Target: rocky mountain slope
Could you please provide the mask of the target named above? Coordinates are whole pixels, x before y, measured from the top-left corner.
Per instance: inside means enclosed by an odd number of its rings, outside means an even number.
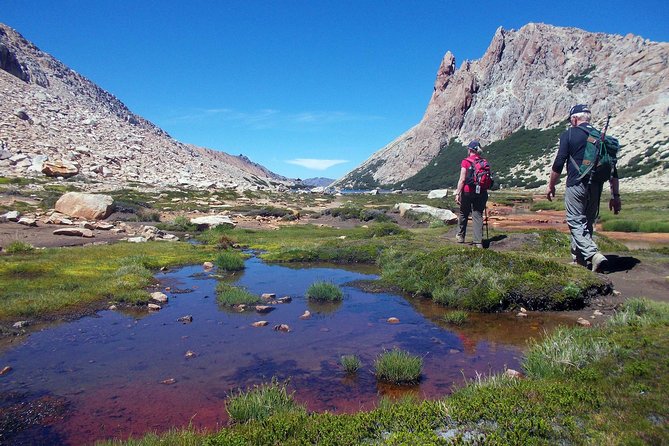
[[[43,176],[42,170],[46,163],[57,166],[53,175],[73,176],[88,183],[90,188],[118,188],[133,182],[162,187],[180,185],[245,189],[278,189],[293,182],[272,172],[242,156],[232,156],[225,153],[178,142],[152,123],[133,113],[118,99],[36,47],[11,28],[0,23],[0,176]]]
[[[447,51],[438,70],[431,99],[421,122],[375,153],[361,165],[334,183],[338,187],[360,188],[384,185],[399,185],[425,168],[454,140],[466,144],[470,139],[479,138],[484,146],[502,140],[522,129],[547,129],[566,121],[569,108],[576,103],[587,103],[592,107],[594,125],[602,125],[607,114],[612,114],[609,133],[618,137],[624,146],[619,164],[628,173],[622,184],[626,189],[669,189],[669,43],[652,42],[635,35],[622,36],[588,32],[580,29],[555,27],[543,24],[529,24],[516,31],[499,28],[484,56],[480,60],[464,61],[457,69],[455,56]],[[538,149],[536,157],[543,157],[530,168],[518,165],[502,173],[508,175],[515,170],[529,177],[548,178],[552,155]]]

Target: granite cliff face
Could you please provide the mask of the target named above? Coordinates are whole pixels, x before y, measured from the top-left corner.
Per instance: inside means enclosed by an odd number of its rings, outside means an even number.
[[[246,158],[178,142],[152,123],[133,113],[118,99],[36,47],[11,28],[0,23],[0,176],[41,176],[45,164],[58,166],[64,177],[74,174],[92,184],[89,188],[115,188],[134,182],[161,187],[183,185],[194,187],[219,187],[243,189],[276,189],[292,183]]]
[[[424,116],[420,123],[374,154],[360,166],[334,183],[339,187],[364,187],[370,184],[388,185],[397,184],[413,176],[424,167],[454,138],[466,144],[470,139],[479,138],[484,145],[503,139],[519,129],[546,129],[566,119],[569,108],[576,103],[587,103],[592,107],[594,125],[602,125],[607,114],[611,113],[610,133],[618,137],[625,146],[618,166],[631,166],[641,159],[657,168],[639,170],[639,175],[626,178],[622,183],[630,188],[641,188],[650,183],[655,188],[669,190],[669,43],[652,42],[633,35],[622,36],[588,32],[574,28],[563,28],[542,24],[529,24],[516,31],[499,28],[484,56],[477,61],[465,61],[457,69],[455,55],[447,52],[438,71],[432,96]],[[529,174],[547,178],[551,160],[547,157],[542,168]]]

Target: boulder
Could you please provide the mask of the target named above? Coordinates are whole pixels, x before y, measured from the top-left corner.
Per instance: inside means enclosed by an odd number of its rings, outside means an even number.
[[[38,155],[34,157],[33,157],[31,161],[32,163],[30,167],[28,169],[29,171],[42,172],[44,165],[48,160],[48,156],[46,155]]]
[[[63,228],[54,230],[53,233],[54,235],[77,236],[81,237],[90,238],[94,237],[93,232],[89,229],[84,228],[80,227],[71,227],[69,228]]]
[[[211,216],[205,216],[193,218],[190,221],[191,224],[197,225],[198,229],[202,229],[211,228],[219,226],[225,226],[233,228],[237,225],[227,216],[217,215],[213,215]]]
[[[73,217],[78,217],[90,220],[95,220],[104,219],[112,213],[114,199],[108,195],[73,192],[69,192],[60,197],[55,206],[56,211]]]
[[[79,174],[79,168],[77,164],[62,160],[53,162],[45,161],[42,168],[41,172],[50,177],[60,177],[67,178]]]
[[[18,221],[18,223],[27,226],[36,227],[37,225],[37,221],[33,218],[25,217],[21,217]]]
[[[444,198],[448,196],[448,189],[437,189],[435,190],[431,190],[428,194],[427,198],[429,199],[433,199]]]
[[[395,210],[399,210],[400,216],[404,216],[406,214],[426,214],[432,217],[440,220],[448,224],[453,224],[457,223],[457,215],[449,210],[420,204],[402,203],[397,203],[394,208]]]
[[[0,216],[0,222],[8,222],[6,221],[18,222],[20,217],[20,212],[16,211],[10,211],[6,213],[1,215]]]
[[[151,293],[151,299],[156,301],[160,303],[166,303],[168,300],[168,298],[164,293],[160,292],[155,292]]]

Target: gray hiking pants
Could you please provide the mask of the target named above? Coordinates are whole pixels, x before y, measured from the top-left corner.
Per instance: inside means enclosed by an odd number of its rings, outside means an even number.
[[[598,252],[598,248],[593,239],[594,225],[599,215],[599,207],[603,184],[594,182],[589,186],[583,182],[566,188],[565,197],[566,220],[571,234],[571,247],[572,259],[582,264]]]
[[[480,194],[477,194],[470,192],[462,194],[460,207],[458,215],[458,223],[459,227],[458,236],[460,236],[464,239],[466,235],[467,226],[469,215],[472,214],[473,232],[473,243],[477,244],[481,244],[483,239],[483,213],[484,213],[488,197],[487,191],[485,191]]]

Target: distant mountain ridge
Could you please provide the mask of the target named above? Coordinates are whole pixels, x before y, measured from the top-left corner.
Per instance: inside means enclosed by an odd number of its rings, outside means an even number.
[[[498,28],[483,58],[473,61],[464,61],[458,69],[454,55],[447,51],[438,70],[431,99],[421,122],[375,153],[359,166],[335,182],[334,186],[344,188],[367,188],[381,186],[401,187],[429,166],[447,150],[463,150],[449,157],[453,160],[466,156],[462,145],[477,137],[486,146],[502,141],[519,131],[531,130],[544,131],[566,122],[568,109],[576,103],[588,103],[593,111],[593,124],[602,126],[607,113],[611,113],[610,133],[619,138],[624,146],[619,164],[627,174],[622,183],[624,189],[669,189],[669,43],[652,42],[633,35],[620,36],[531,23],[516,31]],[[555,146],[549,149],[539,147],[525,159],[499,173],[511,184],[537,187],[538,181],[546,183]],[[459,169],[457,164],[442,169]],[[430,175],[440,175],[437,168]]]
[[[0,23],[0,176],[39,175],[44,162],[62,162],[79,167],[79,177],[102,188],[122,187],[132,182],[156,186],[173,186],[216,187],[244,189],[281,189],[294,184],[291,180],[273,173],[243,156],[233,156],[226,153],[179,142],[170,137],[166,132],[142,117],[133,113],[117,98],[40,50],[10,27]]]
[[[306,186],[315,187],[327,187],[335,181],[334,179],[321,177],[316,177],[314,178],[310,178],[302,180],[301,179],[301,184]]]

